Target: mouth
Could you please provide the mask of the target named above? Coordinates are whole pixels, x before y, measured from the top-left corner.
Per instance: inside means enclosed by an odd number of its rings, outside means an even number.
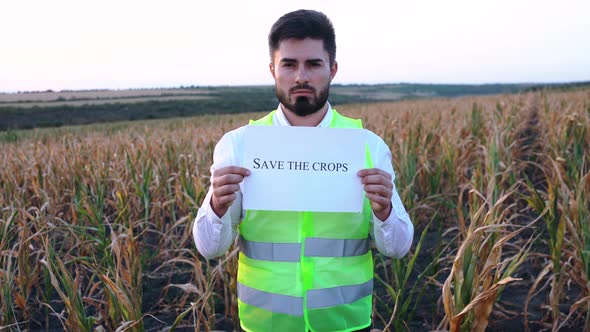
[[[309,96],[313,95],[313,90],[309,89],[295,89],[291,91],[291,95],[296,96]]]
[[[291,93],[293,94],[310,94],[313,92],[309,90],[296,90]]]

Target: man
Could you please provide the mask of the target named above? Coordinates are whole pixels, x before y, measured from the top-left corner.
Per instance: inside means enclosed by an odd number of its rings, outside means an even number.
[[[345,331],[369,330],[371,323],[373,264],[367,238],[373,238],[379,251],[386,256],[401,257],[409,250],[413,235],[413,227],[394,186],[390,151],[381,138],[368,131],[368,154],[361,156],[370,167],[357,172],[367,193],[363,213],[323,213],[280,211],[245,211],[242,207],[241,182],[250,174],[249,170],[235,165],[243,165],[244,126],[224,135],[215,148],[211,185],[195,220],[193,232],[198,251],[208,259],[223,255],[239,234],[240,248],[238,275],[238,301],[240,322],[243,329],[249,331]],[[329,86],[337,71],[335,36],[331,21],[321,12],[300,10],[283,15],[273,26],[269,35],[270,72],[275,81],[276,94],[280,103],[277,110],[250,124],[280,126],[360,127],[360,121],[341,116],[328,104]]]

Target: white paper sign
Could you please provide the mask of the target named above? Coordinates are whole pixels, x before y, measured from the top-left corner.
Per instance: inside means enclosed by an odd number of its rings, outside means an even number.
[[[251,175],[245,178],[242,184],[243,200],[243,208],[253,210],[302,211],[325,212],[361,212],[364,192],[360,178],[356,173],[365,167],[366,130],[360,129],[297,127],[257,126],[249,125],[245,131],[245,157],[243,166],[251,171]]]

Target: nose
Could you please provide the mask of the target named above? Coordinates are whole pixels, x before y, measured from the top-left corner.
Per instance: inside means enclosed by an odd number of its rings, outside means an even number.
[[[296,83],[298,84],[307,83],[309,80],[309,78],[307,70],[305,66],[304,65],[300,65],[296,73]]]

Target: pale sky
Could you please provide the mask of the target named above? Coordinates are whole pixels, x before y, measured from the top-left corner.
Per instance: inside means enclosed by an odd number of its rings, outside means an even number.
[[[268,68],[269,60],[267,38],[271,25],[283,14],[300,8],[321,10],[331,18],[336,31],[338,71],[334,83],[473,83],[556,82],[590,80],[590,0],[534,1],[530,0],[460,1],[357,1],[214,1],[125,1],[51,1],[0,1],[0,92],[41,90],[153,88],[198,85],[273,85]]]

